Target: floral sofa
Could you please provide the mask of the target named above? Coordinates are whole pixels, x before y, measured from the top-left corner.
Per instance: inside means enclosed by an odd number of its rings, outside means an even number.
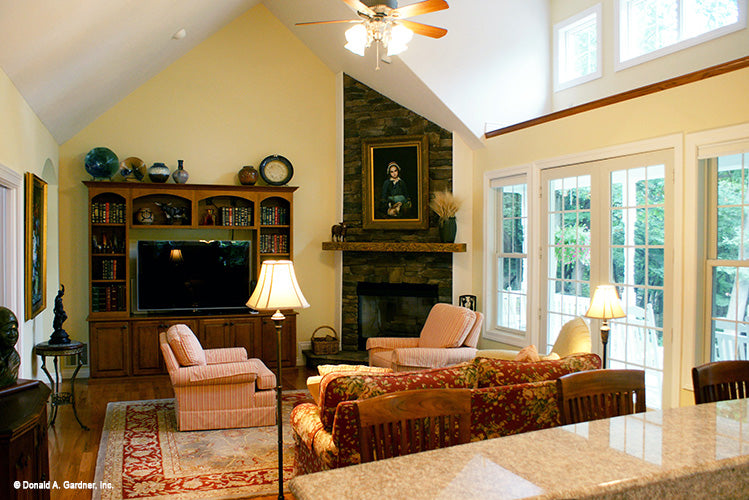
[[[296,406],[291,413],[291,424],[295,445],[294,473],[299,475],[351,465],[359,463],[358,444],[359,440],[354,401],[396,391],[442,387],[472,389],[471,439],[475,441],[552,427],[560,424],[556,396],[556,379],[565,374],[600,368],[601,361],[597,354],[577,353],[560,359],[535,362],[522,362],[478,357],[471,361],[452,366],[412,372],[386,373],[330,373],[322,377],[320,384],[320,404],[306,403]]]

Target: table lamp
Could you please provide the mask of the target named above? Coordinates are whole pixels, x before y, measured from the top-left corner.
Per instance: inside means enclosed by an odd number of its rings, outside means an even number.
[[[602,367],[606,369],[606,353],[610,330],[610,326],[608,320],[614,318],[620,318],[626,316],[621,306],[621,303],[615,286],[611,285],[600,285],[595,290],[588,311],[585,313],[585,317],[602,320],[601,329],[601,338],[603,346],[603,363]]]
[[[277,420],[278,442],[278,481],[279,487],[278,500],[283,499],[283,451],[282,416],[282,344],[281,339],[282,327],[285,316],[281,313],[281,309],[305,308],[309,306],[299,287],[295,274],[293,263],[287,260],[267,260],[262,263],[257,285],[246,304],[250,308],[260,311],[276,311],[271,317],[275,324],[277,343]]]

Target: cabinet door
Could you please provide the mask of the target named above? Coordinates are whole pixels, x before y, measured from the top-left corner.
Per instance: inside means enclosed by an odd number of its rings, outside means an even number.
[[[111,377],[126,376],[130,374],[129,322],[111,321],[113,322],[90,322],[90,369],[92,377]]]
[[[263,353],[262,350],[263,347],[261,333],[262,335],[261,318],[259,317],[247,318],[234,319],[230,320],[233,340],[233,346],[238,347],[244,347],[247,351],[249,358],[262,358]]]
[[[288,315],[284,321],[281,335],[282,357],[282,366],[296,366],[296,315]],[[263,354],[262,359],[267,366],[272,367],[277,366],[277,334],[275,330],[275,323],[268,317],[262,317],[262,336]]]
[[[159,333],[166,330],[171,326],[175,324],[185,324],[195,332],[196,328],[196,321],[192,320],[150,320],[146,321],[133,321],[131,325],[132,335],[131,334],[132,357],[132,371],[133,375],[150,375],[167,373],[160,348],[159,341]]]
[[[215,319],[204,319],[200,321],[200,331],[198,334],[198,338],[203,348],[208,349],[231,347],[233,343],[231,336],[231,326],[229,318],[217,318]]]

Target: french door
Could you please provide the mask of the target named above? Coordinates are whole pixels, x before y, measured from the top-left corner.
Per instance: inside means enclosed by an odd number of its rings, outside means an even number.
[[[562,325],[573,317],[584,315],[588,308],[592,291],[600,284],[615,284],[627,317],[610,321],[611,331],[608,348],[608,367],[645,370],[647,403],[649,408],[661,408],[664,395],[664,366],[671,364],[668,335],[672,312],[663,308],[670,296],[673,226],[671,205],[673,182],[672,152],[665,150],[543,170],[541,175],[542,237],[541,267],[542,295],[540,299],[543,336],[549,352]],[[600,322],[589,319],[594,350],[602,354],[599,332]]]

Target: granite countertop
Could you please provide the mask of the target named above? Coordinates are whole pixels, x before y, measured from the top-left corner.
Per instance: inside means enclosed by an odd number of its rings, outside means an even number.
[[[298,500],[357,499],[459,499],[644,498],[749,498],[749,399],[656,411],[515,435],[297,477],[290,482],[290,489]]]

